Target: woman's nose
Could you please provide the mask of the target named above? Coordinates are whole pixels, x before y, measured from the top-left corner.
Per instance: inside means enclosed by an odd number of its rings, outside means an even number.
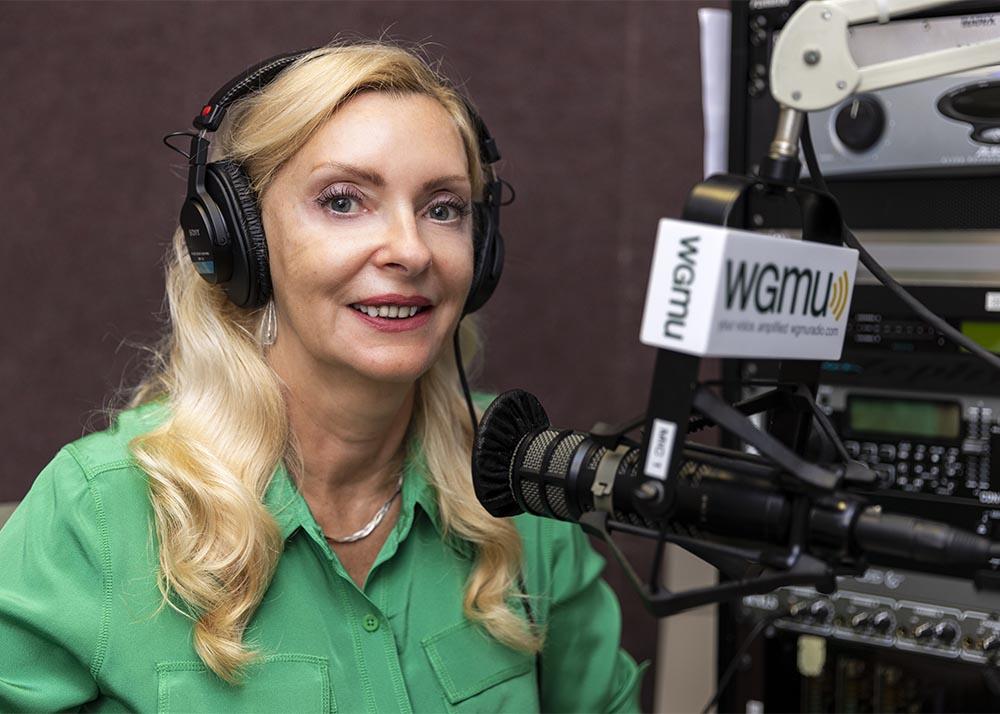
[[[398,269],[411,276],[420,274],[430,266],[432,259],[431,249],[420,231],[417,217],[410,211],[400,211],[388,225],[383,247],[379,254],[381,266]]]

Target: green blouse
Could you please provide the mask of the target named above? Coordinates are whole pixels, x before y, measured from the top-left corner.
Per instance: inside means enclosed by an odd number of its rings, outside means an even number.
[[[363,589],[358,589],[327,544],[308,507],[282,467],[277,469],[265,500],[286,542],[274,578],[249,626],[246,639],[262,653],[239,686],[228,685],[203,665],[192,647],[192,622],[171,607],[163,607],[156,583],[157,555],[146,477],[128,453],[127,443],[162,420],[166,408],[154,403],[121,413],[112,429],[92,434],[64,447],[38,477],[27,496],[0,533],[0,711],[81,709],[155,711],[422,712],[638,711],[638,692],[642,670],[619,646],[621,620],[617,599],[599,574],[604,564],[576,525],[524,515],[514,518],[524,543],[526,585],[532,596],[534,616],[548,627],[538,688],[534,658],[502,645],[462,615],[464,584],[472,566],[469,544],[443,539],[435,494],[427,482],[422,457],[409,460],[405,469],[400,516],[374,563]]]

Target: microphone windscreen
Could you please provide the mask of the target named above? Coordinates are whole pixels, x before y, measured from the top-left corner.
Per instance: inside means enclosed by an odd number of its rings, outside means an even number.
[[[550,424],[547,414],[535,396],[522,390],[510,390],[497,397],[484,412],[475,437],[472,462],[473,483],[478,500],[490,514],[496,517],[509,517],[523,512],[513,494],[510,482],[510,469],[516,448],[526,434],[548,428]]]

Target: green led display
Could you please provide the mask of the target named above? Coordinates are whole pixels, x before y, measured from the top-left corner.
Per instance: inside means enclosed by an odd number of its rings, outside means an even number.
[[[961,413],[959,403],[861,397],[850,397],[848,403],[848,413],[850,428],[853,432],[889,434],[912,437],[927,437],[947,439],[959,438],[961,427]]]
[[[965,335],[984,348],[995,353],[1000,353],[1000,322],[978,321],[961,321],[961,332]]]

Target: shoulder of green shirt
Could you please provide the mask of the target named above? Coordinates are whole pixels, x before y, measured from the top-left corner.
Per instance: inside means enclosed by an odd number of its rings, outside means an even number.
[[[95,679],[101,671],[106,656],[113,604],[112,532],[127,522],[138,532],[146,532],[149,505],[147,481],[129,451],[130,439],[151,429],[163,418],[155,402],[120,412],[109,428],[83,436],[61,448],[37,476],[24,499],[3,528],[2,536],[9,553],[24,554],[21,563],[13,568],[5,585],[16,588],[22,585],[27,573],[36,580],[35,591],[48,594],[48,599],[40,597],[33,607],[45,614],[46,628],[63,633],[65,646]],[[6,615],[14,620],[21,615],[15,609]]]
[[[89,478],[93,478],[102,473],[137,466],[129,447],[132,440],[156,427],[166,416],[168,407],[161,401],[154,401],[118,412],[110,426],[106,429],[88,434],[62,447],[71,454]]]
[[[28,518],[30,513],[40,507],[44,498],[32,492],[51,491],[61,513],[71,518],[74,512],[82,516],[96,504],[98,520],[122,517],[137,503],[148,504],[146,479],[129,449],[129,445],[133,438],[149,431],[163,420],[163,402],[150,402],[138,407],[128,409],[118,413],[110,427],[81,437],[63,446],[40,473],[8,524],[18,518]],[[69,496],[82,486],[90,491],[93,501],[89,503]],[[102,546],[107,537],[107,529],[99,528]]]

